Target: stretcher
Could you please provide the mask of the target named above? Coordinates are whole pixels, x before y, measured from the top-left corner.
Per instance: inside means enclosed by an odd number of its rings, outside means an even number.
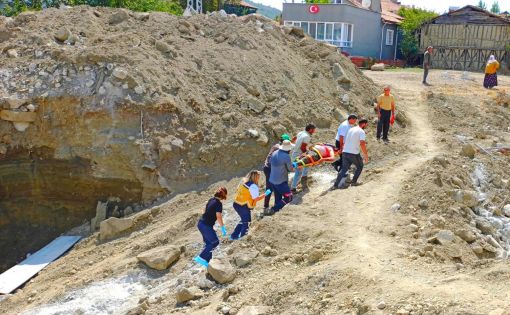
[[[335,145],[328,144],[324,144],[320,143],[314,145],[306,152],[302,154],[293,161],[293,166],[299,168],[316,166],[320,164],[327,163],[332,163],[339,159],[340,151],[336,149]]]

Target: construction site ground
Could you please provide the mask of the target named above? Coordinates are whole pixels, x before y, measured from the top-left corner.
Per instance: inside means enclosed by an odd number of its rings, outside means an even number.
[[[510,78],[499,77],[501,87],[491,90],[482,88],[483,74],[434,70],[428,79],[432,86],[421,85],[421,73],[413,71],[364,72],[379,86],[390,85],[397,98],[397,110],[404,109],[409,122],[402,132],[390,136],[391,144],[385,145],[376,141],[374,123],[367,127],[368,147],[371,158],[362,175],[363,185],[343,190],[328,191],[336,174],[330,166],[313,169],[310,189],[296,196],[293,203],[274,216],[253,221],[248,237],[236,242],[223,242],[213,255],[232,258],[241,251],[259,253],[247,267],[237,268],[237,276],[232,283],[225,285],[215,284],[204,290],[201,297],[186,304],[176,304],[175,293],[178,286],[205,286],[206,271],[191,261],[202,247],[201,237],[195,226],[201,209],[216,187],[226,185],[232,193],[239,182],[239,178],[213,184],[208,190],[183,194],[159,206],[160,212],[145,228],[109,242],[99,242],[94,235],[81,242],[67,255],[49,266],[23,288],[0,302],[0,313],[5,314],[86,314],[90,313],[201,314],[291,314],[503,314],[510,311],[510,267],[507,259],[478,258],[471,253],[442,260],[440,255],[421,255],[420,250],[428,244],[425,236],[412,233],[427,230],[430,216],[437,212],[448,220],[447,209],[455,202],[442,201],[436,208],[433,178],[439,165],[433,163],[435,156],[445,156],[450,166],[442,174],[452,174],[471,167],[471,161],[459,154],[462,146],[455,134],[461,131],[476,140],[475,134],[487,123],[499,119],[500,111],[508,113],[508,108],[496,104],[498,91],[509,90]],[[135,260],[138,253],[165,244],[181,245],[184,251],[179,260],[166,271],[153,271]],[[229,199],[225,206],[225,220],[231,232],[238,220]],[[495,157],[478,152],[475,159],[486,161],[501,159],[501,165],[508,165],[509,157],[502,155]],[[320,129],[317,137],[323,139],[332,138],[335,131]],[[448,103],[451,110],[443,113],[431,100],[436,100],[438,104]],[[132,284],[126,296],[116,296],[126,288],[125,283]],[[505,116],[501,128],[508,133],[509,121]],[[423,198],[428,198],[430,207],[418,207]],[[498,169],[504,179],[508,178],[509,170]],[[91,296],[86,288],[93,288],[96,294]],[[435,245],[433,250],[441,251],[442,245]],[[493,142],[489,136],[479,141]],[[499,107],[496,112],[490,110],[490,106]],[[447,227],[458,223],[448,221]],[[254,212],[261,211],[260,204]]]

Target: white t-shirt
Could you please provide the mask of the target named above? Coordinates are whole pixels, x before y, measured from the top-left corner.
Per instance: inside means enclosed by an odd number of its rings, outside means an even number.
[[[366,139],[366,135],[364,130],[358,126],[350,128],[350,129],[347,134],[345,140],[345,144],[343,149],[343,153],[358,154],[360,154],[361,149],[360,142],[361,141],[365,141]]]
[[[311,141],[311,135],[306,131],[302,131],[297,134],[295,145],[292,154],[292,161],[302,153],[301,149],[301,145],[304,143],[309,145]]]
[[[345,121],[339,125],[335,139],[337,141],[339,141],[341,136],[345,137],[344,138],[344,142],[345,142],[345,138],[347,134],[348,131],[350,130],[351,126],[348,121],[348,120]]]
[[[258,198],[260,194],[259,191],[259,187],[255,184],[251,184],[249,187],[250,194],[252,198],[253,199]]]

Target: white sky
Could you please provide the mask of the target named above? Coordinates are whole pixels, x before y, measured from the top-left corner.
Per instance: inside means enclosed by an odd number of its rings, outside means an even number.
[[[471,4],[472,5],[477,5],[479,0],[400,0],[403,5],[415,5],[415,6],[435,11],[439,13],[443,13],[447,11],[450,6],[456,6],[460,7]],[[283,1],[281,0],[253,0],[256,2],[271,6],[277,8],[281,10]],[[510,0],[498,0],[501,11],[510,11]],[[484,0],[489,10],[494,0]],[[287,2],[291,2],[291,0],[286,0]],[[296,0],[296,2],[300,2],[300,0]]]

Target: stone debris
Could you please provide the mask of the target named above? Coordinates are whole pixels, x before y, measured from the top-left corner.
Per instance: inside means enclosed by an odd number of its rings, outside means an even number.
[[[372,65],[370,69],[372,71],[384,71],[385,69],[385,64],[383,63],[377,63],[373,65]]]
[[[177,289],[176,298],[177,302],[179,303],[183,303],[188,302],[188,301],[197,299],[203,296],[203,292],[197,287],[192,286],[194,287],[181,287]]]
[[[475,146],[472,144],[464,144],[460,153],[461,156],[465,156],[471,158],[472,160],[475,156],[477,152],[476,146]]]
[[[151,268],[159,270],[164,270],[168,268],[172,264],[179,259],[181,252],[177,246],[170,245],[168,246],[155,248],[142,253],[136,256],[138,260],[144,263]]]
[[[236,276],[236,271],[228,261],[228,260],[220,258],[213,258],[209,263],[207,271],[216,282],[223,284],[228,283],[234,280]]]
[[[238,267],[244,267],[252,263],[253,260],[257,257],[259,253],[257,251],[253,250],[249,250],[247,251],[242,251],[234,254],[233,258],[234,264]]]
[[[132,218],[118,218],[112,217],[105,220],[100,223],[99,234],[99,239],[102,241],[111,239],[119,236],[123,234],[134,226],[134,222]]]
[[[65,42],[71,35],[71,33],[67,28],[63,27],[56,32],[54,36],[55,38],[56,39],[61,42]]]
[[[267,306],[245,306],[241,308],[237,314],[238,315],[267,315],[271,314],[271,307]]]

